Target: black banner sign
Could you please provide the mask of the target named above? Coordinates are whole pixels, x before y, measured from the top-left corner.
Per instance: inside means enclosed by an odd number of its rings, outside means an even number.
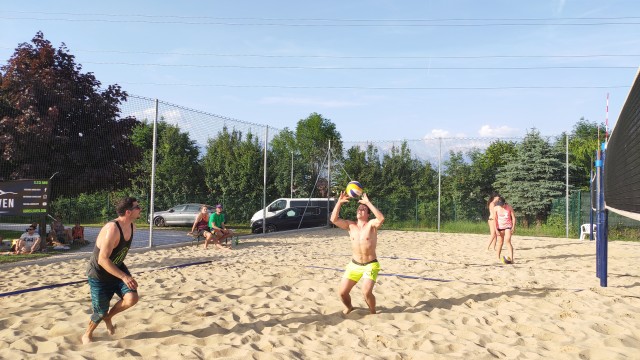
[[[38,214],[46,214],[48,211],[50,189],[49,180],[18,180],[16,181],[0,182],[0,216],[13,215]]]

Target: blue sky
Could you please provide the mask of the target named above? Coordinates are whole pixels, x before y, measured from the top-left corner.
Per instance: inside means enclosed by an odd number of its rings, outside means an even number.
[[[448,137],[521,136],[534,127],[544,135],[556,135],[570,130],[581,117],[598,122],[606,121],[606,97],[609,92],[609,125],[614,125],[640,64],[640,4],[636,0],[620,1],[565,0],[507,1],[448,0],[432,1],[184,1],[119,1],[100,2],[72,1],[4,1],[0,10],[0,64],[5,64],[19,43],[29,41],[39,29],[57,47],[63,41],[85,70],[93,72],[103,84],[119,84],[130,93],[258,124],[294,129],[298,121],[316,112],[335,123],[344,140],[393,140],[443,136]]]

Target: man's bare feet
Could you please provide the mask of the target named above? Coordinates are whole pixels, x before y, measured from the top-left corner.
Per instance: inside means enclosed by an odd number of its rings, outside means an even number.
[[[82,344],[85,345],[91,343],[93,341],[92,336],[89,335],[85,333],[83,335],[81,339],[82,340]]]
[[[110,335],[114,335],[115,333],[115,328],[112,323],[110,319],[105,319],[107,318],[103,319],[104,322]]]
[[[368,301],[365,298],[365,303],[366,303],[369,309],[371,315],[372,314],[376,314],[376,312],[375,308],[371,308],[371,307]]]
[[[354,309],[354,307],[352,306],[347,308],[346,307],[343,311],[343,314],[346,315],[353,311]]]

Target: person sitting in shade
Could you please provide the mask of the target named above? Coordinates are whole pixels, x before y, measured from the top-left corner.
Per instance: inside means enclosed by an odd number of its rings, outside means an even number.
[[[21,235],[15,246],[15,254],[32,254],[36,251],[40,250],[40,246],[41,240],[40,235],[35,231],[35,227],[29,226],[26,230],[26,232]]]
[[[89,244],[88,243],[88,242],[84,237],[84,227],[80,225],[80,221],[76,221],[75,226],[71,229],[72,237],[72,243],[77,243],[83,245]]]
[[[57,215],[54,220],[51,226],[51,230],[50,235],[53,241],[57,240],[59,242],[63,244],[69,244],[72,239],[71,229],[65,227],[62,222],[60,215]]]

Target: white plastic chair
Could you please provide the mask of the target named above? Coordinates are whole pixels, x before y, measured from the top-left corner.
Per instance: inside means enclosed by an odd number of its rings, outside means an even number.
[[[580,236],[579,240],[584,240],[585,238],[589,239],[590,231],[590,224],[588,223],[581,225]],[[597,227],[596,224],[593,224],[593,231],[594,241],[596,238],[596,231]]]

